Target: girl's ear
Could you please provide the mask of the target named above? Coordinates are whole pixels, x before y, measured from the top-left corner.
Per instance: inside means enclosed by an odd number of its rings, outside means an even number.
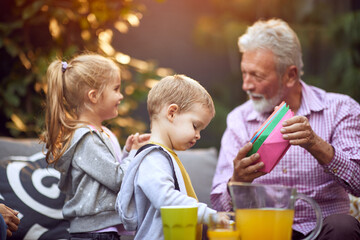
[[[97,104],[96,103],[98,102],[98,98],[97,94],[98,96],[97,92],[98,94],[97,90],[93,89],[91,89],[88,93],[87,95],[91,103]]]
[[[176,114],[179,112],[179,108],[177,104],[172,104],[168,106],[167,111],[167,119],[171,122],[173,122],[174,119]]]

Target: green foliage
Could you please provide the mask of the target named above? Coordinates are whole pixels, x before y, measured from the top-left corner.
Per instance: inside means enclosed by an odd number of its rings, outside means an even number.
[[[344,92],[355,97],[357,101],[360,101],[360,79],[359,81],[360,73],[360,10],[340,16],[329,28],[330,30],[330,36],[334,39],[333,46],[336,51],[332,62],[330,68],[333,69],[332,73],[328,75],[330,85],[334,91]]]
[[[125,34],[129,28],[138,24],[145,9],[144,5],[138,4],[131,0],[29,0],[3,0],[2,4],[6,6],[1,8],[0,23],[0,56],[2,60],[0,64],[1,83],[0,94],[0,106],[1,110],[0,117],[0,134],[17,137],[37,137],[43,128],[44,114],[43,106],[45,97],[46,83],[45,74],[49,63],[57,57],[66,60],[79,53],[86,51],[96,52],[112,57],[118,61],[122,70],[123,88],[125,98],[120,108],[120,117],[109,122],[119,136],[126,137],[129,132],[144,132],[147,127],[144,122],[131,118],[131,113],[138,107],[137,102],[144,99],[149,89],[147,82],[161,77],[158,73],[156,64],[135,59],[114,49],[111,42],[113,31],[119,31]],[[171,70],[166,69],[169,74]],[[121,143],[125,140],[121,138]]]
[[[238,37],[244,33],[247,27],[259,19],[280,18],[288,22],[298,35],[302,44],[304,65],[304,81],[328,90],[348,94],[360,103],[360,83],[359,79],[360,53],[360,13],[351,9],[353,2],[349,0],[310,1],[296,0],[291,1],[285,0],[211,0],[213,11],[209,14],[203,15],[198,18],[195,34],[195,41],[201,48],[228,55],[230,60],[230,64],[237,67],[229,76],[222,86],[224,95],[216,97],[223,105],[230,106],[228,102],[239,104],[243,103],[239,99],[239,92],[234,91],[232,78],[240,81],[239,57],[233,54],[238,52],[237,41]],[[241,99],[245,100],[242,95]]]

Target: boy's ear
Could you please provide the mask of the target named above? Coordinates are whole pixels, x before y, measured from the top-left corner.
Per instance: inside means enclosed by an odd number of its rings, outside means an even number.
[[[88,93],[87,95],[91,103],[95,103],[93,104],[97,103],[98,99],[97,92],[98,94],[97,90],[93,89],[91,89]]]
[[[176,113],[180,112],[179,111],[179,106],[176,104],[170,104],[167,109],[167,118],[171,123],[174,120]]]

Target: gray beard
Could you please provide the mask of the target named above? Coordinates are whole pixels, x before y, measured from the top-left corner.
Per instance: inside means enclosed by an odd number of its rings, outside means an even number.
[[[270,99],[265,99],[265,97],[261,95],[255,95],[257,96],[261,96],[262,98],[261,100],[257,100],[257,101],[252,100],[251,99],[254,110],[260,113],[268,113],[274,111],[274,109],[283,99],[283,95],[280,89],[279,88],[279,92],[277,95]],[[252,94],[248,92],[249,97]]]

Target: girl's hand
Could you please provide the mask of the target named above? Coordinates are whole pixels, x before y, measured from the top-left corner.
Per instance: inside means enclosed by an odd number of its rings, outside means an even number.
[[[128,153],[129,152],[131,151],[134,140],[134,135],[132,134],[129,136],[128,137],[125,144],[125,149]]]
[[[137,133],[129,136],[126,141],[125,146],[126,151],[129,152],[132,150],[136,150],[140,148],[142,146],[148,143],[148,142],[150,138],[151,134],[141,134]]]
[[[131,147],[131,150],[136,150],[138,149],[149,142],[149,141],[151,134],[143,134],[139,135],[139,133],[136,133],[133,137],[133,143]]]
[[[150,139],[151,135],[152,134],[147,133],[139,135],[139,139],[138,137],[139,143],[144,143],[143,145],[148,143]]]

